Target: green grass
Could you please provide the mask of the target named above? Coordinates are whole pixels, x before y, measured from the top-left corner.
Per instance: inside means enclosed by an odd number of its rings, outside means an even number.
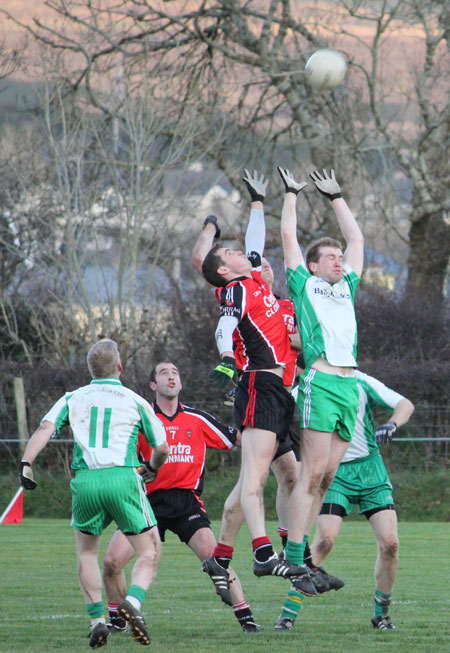
[[[402,521],[439,521],[450,522],[450,484],[448,480],[448,469],[438,468],[431,471],[418,470],[414,471],[390,470],[390,477],[394,487],[394,498],[398,514]],[[70,476],[59,470],[42,469],[36,464],[35,469],[35,477],[39,484],[39,491],[26,493],[24,505],[24,514],[26,518],[44,517],[50,516],[70,520],[71,510]],[[211,519],[221,519],[225,499],[237,480],[239,473],[239,466],[222,467],[217,472],[207,471],[205,485],[202,496]],[[5,466],[0,468],[0,512],[7,506],[18,486],[17,470]],[[275,505],[276,483],[274,476],[270,476],[265,491],[265,504],[267,508],[267,519],[276,519]],[[348,520],[360,520],[355,509]]]
[[[257,579],[251,572],[250,540],[246,528],[242,529],[235,548],[234,565],[241,578],[246,596],[263,631],[261,635],[243,635],[230,609],[216,596],[211,582],[190,550],[171,534],[163,546],[163,556],[157,578],[148,594],[143,611],[151,630],[153,650],[166,652],[263,652],[279,650],[285,653],[331,652],[362,653],[393,653],[411,651],[416,653],[449,651],[449,577],[450,523],[400,523],[401,561],[390,614],[399,630],[386,632],[374,630],[369,623],[372,612],[374,587],[373,576],[376,548],[371,529],[366,522],[357,521],[345,523],[336,546],[327,561],[326,569],[347,581],[342,590],[306,600],[293,632],[274,633],[273,626],[289,586],[286,581],[276,578]],[[73,529],[66,520],[25,519],[22,525],[0,525],[0,580],[1,594],[0,651],[14,652],[69,651],[89,650],[87,636],[89,623],[77,579]],[[137,646],[127,634],[109,638],[107,651],[137,651]],[[102,537],[101,549],[103,553],[114,529],[110,526]],[[273,541],[278,544],[275,523],[270,522],[267,530]],[[216,533],[219,525],[215,522],[213,526]]]

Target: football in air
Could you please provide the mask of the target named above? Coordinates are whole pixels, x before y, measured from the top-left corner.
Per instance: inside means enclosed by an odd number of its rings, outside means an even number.
[[[320,90],[333,89],[342,83],[346,72],[346,62],[344,57],[337,51],[330,49],[320,49],[312,54],[306,63],[305,68],[307,79],[310,85]]]

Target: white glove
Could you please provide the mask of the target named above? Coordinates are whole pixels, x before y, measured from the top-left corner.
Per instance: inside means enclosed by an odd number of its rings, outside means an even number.
[[[267,185],[268,185],[268,180],[264,178],[263,174],[258,173],[255,169],[252,174],[246,169],[244,169],[244,175],[242,178],[246,185],[251,197],[251,201],[259,201],[263,202],[265,198]]]
[[[335,173],[333,169],[330,170],[330,174],[324,169],[320,172],[319,170],[315,170],[310,176],[319,192],[329,199],[332,200],[342,197],[341,189],[335,178]]]
[[[278,165],[277,169],[279,173],[284,184],[286,193],[291,192],[297,195],[301,190],[307,186],[307,182],[296,182],[290,171],[288,169],[284,169],[279,166]]]
[[[143,479],[145,483],[149,483],[155,480],[156,476],[157,476],[158,470],[154,469],[149,461],[142,461],[142,465],[138,468],[138,472]]]

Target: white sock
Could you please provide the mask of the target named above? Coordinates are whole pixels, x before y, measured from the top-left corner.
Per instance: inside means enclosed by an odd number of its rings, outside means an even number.
[[[141,606],[141,602],[136,598],[133,596],[126,595],[126,600],[138,610],[140,610]]]
[[[91,629],[94,629],[97,624],[100,623],[106,623],[105,616],[98,618],[92,618],[91,621]]]

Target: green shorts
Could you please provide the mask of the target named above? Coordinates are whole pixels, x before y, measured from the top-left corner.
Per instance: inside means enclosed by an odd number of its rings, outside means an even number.
[[[117,525],[124,534],[137,534],[157,524],[152,508],[147,499],[142,480],[134,467],[111,467],[102,469],[88,470],[78,470],[75,477],[71,482],[72,500],[72,527],[84,532],[100,536],[102,532],[113,520]]]
[[[355,506],[359,505],[359,514],[375,509],[394,504],[392,493],[392,486],[382,458],[378,449],[368,456],[340,464],[336,474],[325,496],[323,503],[331,503],[340,505],[346,510],[346,516],[350,514]]]
[[[306,428],[329,433],[336,431],[345,441],[351,441],[356,422],[357,413],[359,402],[359,395],[356,377],[342,377],[324,373],[308,367],[300,377],[297,402],[299,408],[301,428]]]

